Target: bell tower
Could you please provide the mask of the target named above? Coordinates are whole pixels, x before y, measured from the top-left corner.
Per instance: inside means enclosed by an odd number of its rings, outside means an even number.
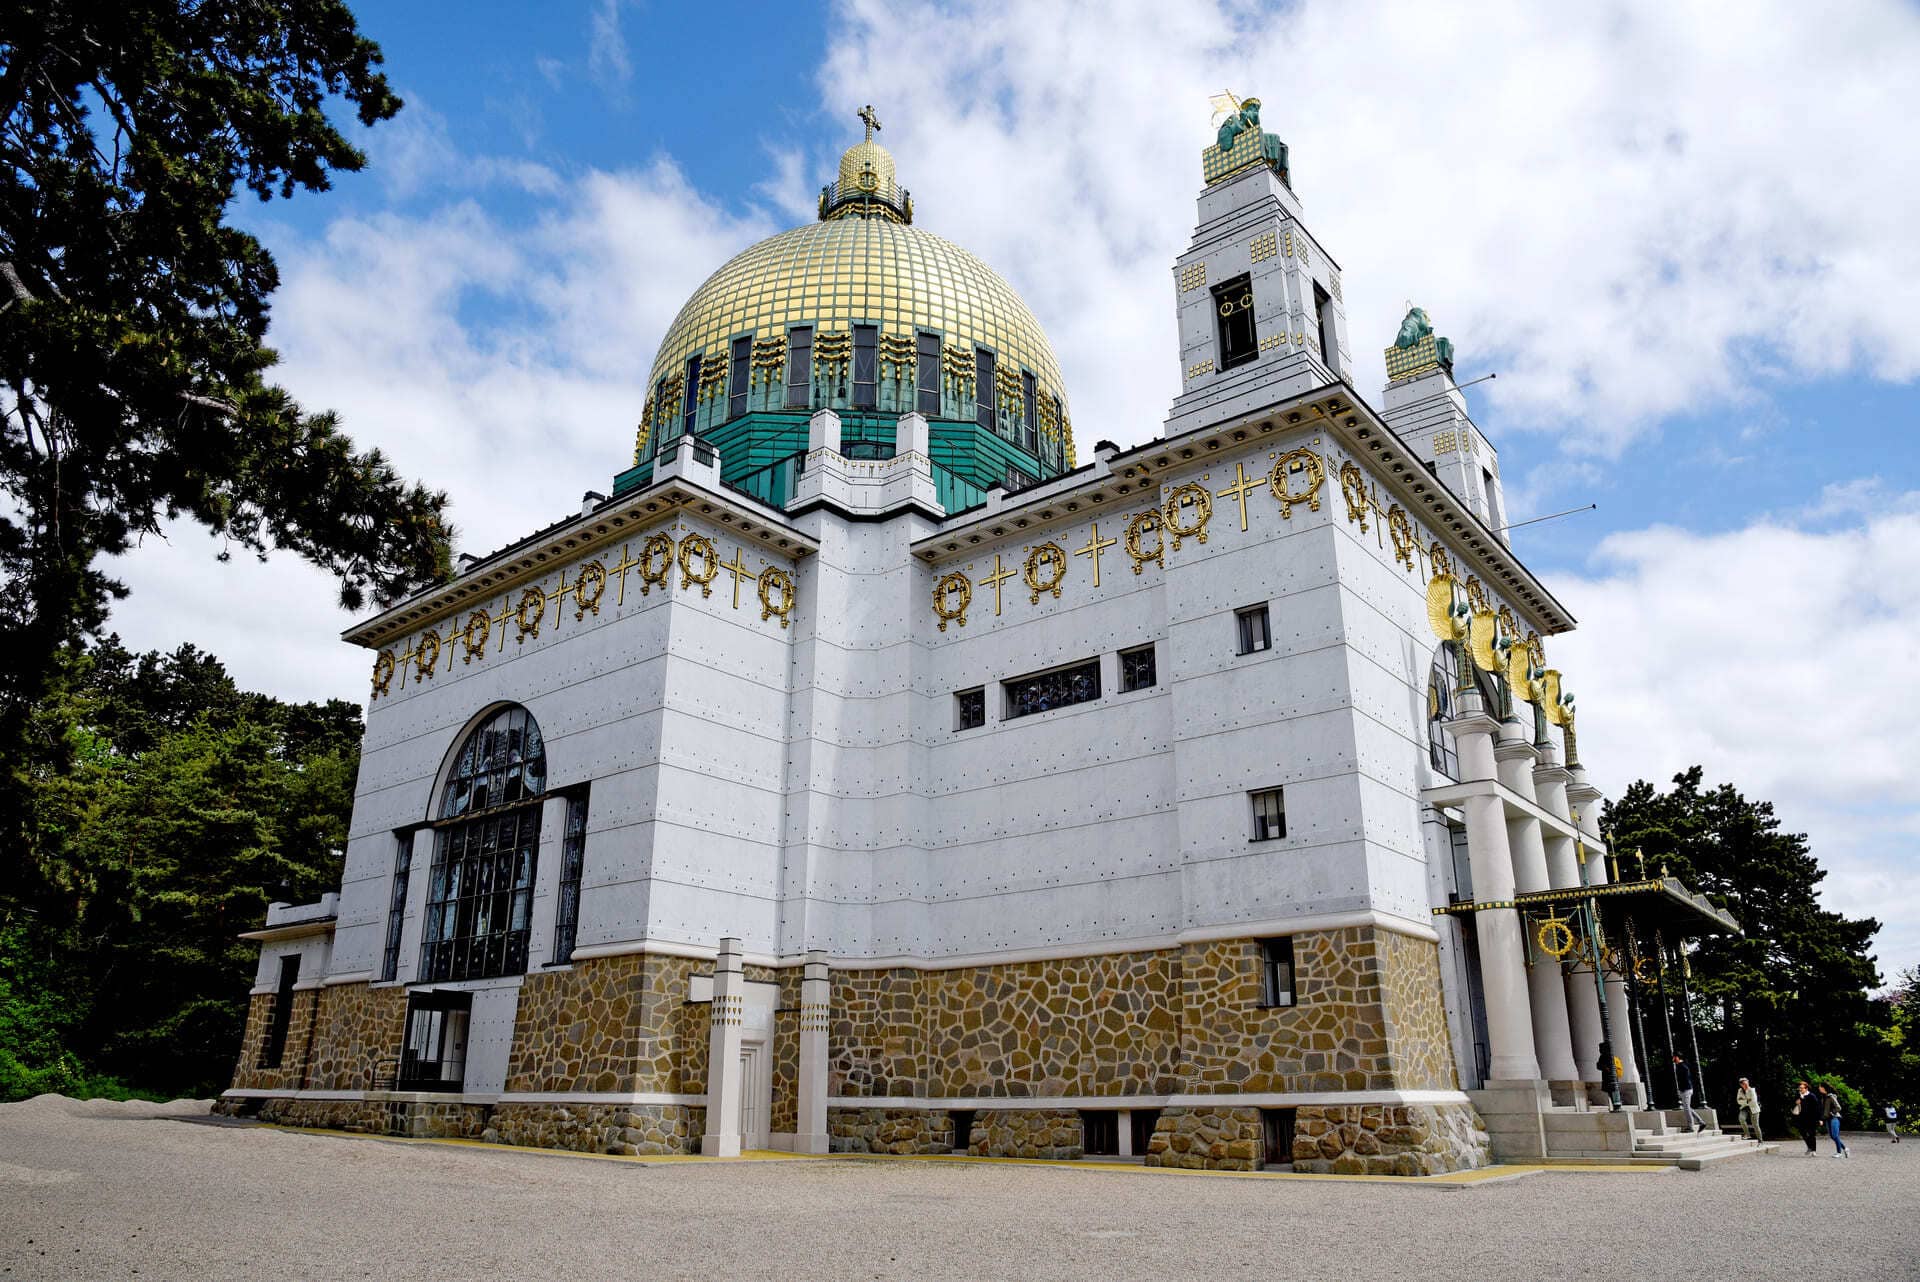
[[[1172,406],[1163,434],[1172,436],[1347,377],[1351,369],[1339,267],[1304,227],[1301,203],[1292,186],[1287,144],[1260,126],[1260,100],[1222,95],[1214,100],[1220,117],[1214,142],[1201,153],[1205,185],[1198,199],[1199,221],[1187,251],[1175,261],[1173,276],[1179,325],[1182,390]]]
[[[1435,335],[1428,314],[1420,307],[1410,307],[1395,341],[1384,352],[1388,378],[1382,401],[1384,419],[1439,480],[1505,542],[1507,518],[1497,453],[1489,440],[1468,415],[1464,394],[1454,381],[1454,346],[1449,339]]]

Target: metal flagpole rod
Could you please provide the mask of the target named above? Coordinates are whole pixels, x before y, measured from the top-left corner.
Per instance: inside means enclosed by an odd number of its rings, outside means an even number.
[[[1679,958],[1680,983],[1684,1017],[1686,1022],[1694,1072],[1696,1076],[1696,1087],[1704,1100],[1705,1094],[1705,1073],[1697,1038],[1697,1028],[1691,1003],[1690,982],[1690,965],[1685,948],[1686,941],[1684,937],[1676,943],[1675,950]]]
[[[1657,983],[1660,1000],[1663,1035],[1663,1051],[1674,1092],[1673,1097],[1677,1105],[1679,1098],[1679,1081],[1678,1066],[1673,1063],[1674,1046],[1667,981],[1668,958],[1662,929],[1655,928],[1655,944],[1658,963]]]

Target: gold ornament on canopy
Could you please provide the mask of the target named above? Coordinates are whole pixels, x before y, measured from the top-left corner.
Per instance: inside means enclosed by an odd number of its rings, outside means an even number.
[[[1442,641],[1457,642],[1465,640],[1469,632],[1470,608],[1463,587],[1450,573],[1438,573],[1430,581],[1427,593],[1427,610],[1429,622],[1436,636]]]

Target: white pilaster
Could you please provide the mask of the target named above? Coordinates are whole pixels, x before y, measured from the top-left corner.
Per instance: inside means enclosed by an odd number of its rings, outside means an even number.
[[[720,940],[720,951],[715,963],[711,1005],[706,1126],[701,1145],[702,1156],[737,1157],[742,1148],[739,1127],[741,1092],[741,1050],[744,982],[739,938],[729,937]]]
[[[830,1150],[827,1113],[829,1048],[828,1035],[831,981],[826,951],[810,951],[807,955],[801,984],[798,1083],[798,1112],[795,1152],[823,1154]]]
[[[1577,967],[1564,975],[1567,1011],[1574,1064],[1582,1081],[1599,1084],[1598,1049],[1601,1037],[1599,998],[1590,971]],[[1565,791],[1571,775],[1559,764],[1557,751],[1549,745],[1535,744],[1540,758],[1532,773],[1536,803],[1553,816],[1565,818],[1570,814]],[[1583,885],[1573,839],[1543,829],[1542,834],[1550,885],[1557,890]],[[1616,1013],[1616,1019],[1624,1018],[1624,1011]]]
[[[1522,934],[1518,912],[1509,906],[1479,909],[1475,916],[1489,1039],[1490,1081],[1533,1081],[1540,1076],[1535,1050]],[[1515,892],[1513,865],[1508,843],[1503,801],[1496,795],[1478,795],[1463,802],[1475,898],[1479,902],[1510,903]],[[1478,693],[1468,689],[1459,695],[1464,714],[1447,724],[1456,739],[1463,782],[1496,778],[1493,740],[1499,724],[1484,713]]]

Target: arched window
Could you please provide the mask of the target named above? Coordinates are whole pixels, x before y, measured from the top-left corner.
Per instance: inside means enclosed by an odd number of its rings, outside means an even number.
[[[1458,779],[1459,769],[1456,743],[1445,723],[1456,717],[1455,693],[1459,683],[1459,652],[1455,646],[1443,644],[1437,648],[1431,665],[1428,695],[1428,730],[1430,763],[1433,769],[1450,779]]]
[[[547,775],[544,745],[537,723],[526,709],[511,705],[490,715],[469,734],[456,753],[437,808],[435,848],[424,927],[419,978],[424,981],[473,979],[523,973],[526,969],[535,868]]]

